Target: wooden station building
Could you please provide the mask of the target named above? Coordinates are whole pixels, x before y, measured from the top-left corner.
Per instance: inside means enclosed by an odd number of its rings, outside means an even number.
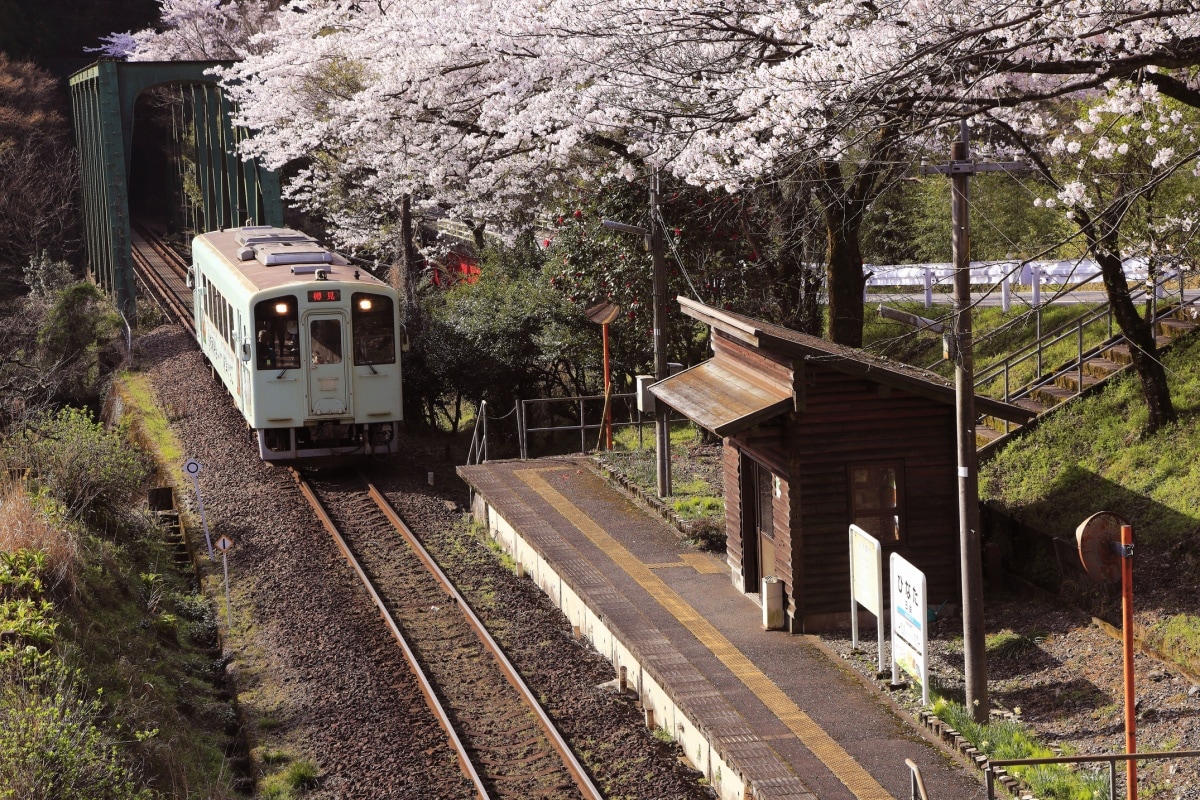
[[[850,625],[848,530],[852,522],[881,540],[886,571],[890,552],[897,551],[926,574],[930,607],[960,599],[960,578],[955,395],[953,384],[933,373],[680,297],[683,312],[710,326],[713,358],[649,387],[654,396],[723,439],[727,556],[734,585],[761,603],[762,578],[773,575],[783,587],[784,628],[797,634]],[[1016,406],[976,396],[978,412],[1024,423],[1031,414]]]

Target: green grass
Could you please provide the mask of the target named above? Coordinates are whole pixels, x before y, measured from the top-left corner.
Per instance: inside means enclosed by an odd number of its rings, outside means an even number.
[[[319,771],[312,761],[302,760],[290,763],[287,767],[264,778],[260,783],[259,797],[269,800],[290,800],[301,796],[318,785]]]
[[[974,722],[965,706],[944,698],[938,698],[931,709],[940,719],[958,732],[992,760],[1047,758],[1056,757],[1056,753],[1035,739],[1031,732],[1017,719],[1001,719],[982,724]],[[1033,795],[1044,800],[1091,800],[1108,795],[1108,780],[1105,774],[1072,769],[1067,765],[1049,765],[1021,766],[1008,767],[1008,771],[1026,784]]]
[[[125,373],[120,376],[119,385],[121,392],[127,400],[127,408],[134,410],[139,415],[138,435],[145,450],[157,455],[160,464],[167,470],[183,462],[183,451],[174,435],[170,430],[170,423],[160,406],[148,375],[137,373]]]
[[[1200,339],[1171,351],[1164,360],[1180,420],[1150,436],[1144,432],[1147,414],[1136,377],[1130,373],[1119,376],[1102,393],[1073,402],[1041,421],[1035,430],[1013,442],[981,468],[980,495],[1044,531],[1058,535],[1072,535],[1078,524],[1095,511],[1110,510],[1132,522],[1140,543],[1156,547],[1193,549],[1189,543],[1200,522],[1194,499],[1200,496],[1200,462],[1195,457],[1200,440]]]
[[[1038,649],[1040,641],[1045,638],[1045,633],[1035,632],[1027,635],[1021,634],[1006,629],[985,636],[985,647],[989,657],[1008,659],[1019,659],[1034,652]]]

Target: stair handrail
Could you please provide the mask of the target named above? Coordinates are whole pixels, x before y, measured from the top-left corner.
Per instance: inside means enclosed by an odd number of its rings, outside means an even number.
[[[986,342],[991,338],[1002,333],[1026,320],[1030,315],[1039,313],[1042,308],[1049,304],[1052,300],[1041,302],[1037,305],[1031,305],[1026,312],[991,330],[974,340],[974,345],[977,346]],[[1055,294],[1067,294],[1074,291],[1087,284],[1094,282],[1102,273],[1095,273],[1082,278],[1074,284],[1069,285]],[[926,369],[933,370],[950,359],[943,357],[927,366]],[[1040,315],[1038,319],[1040,325]]]
[[[1040,310],[1051,301],[1046,301],[1036,306],[1032,306],[1024,313],[975,339],[973,345],[977,347],[994,337],[1025,321],[1031,314],[1039,314],[1037,319],[1040,326]],[[1096,313],[1102,313],[1111,307],[1111,303],[1106,300],[1102,307],[1080,315],[1075,320],[1071,320],[1044,334],[1039,332],[1037,340],[1014,353],[1010,357],[1015,356],[1024,349],[1036,346],[1037,342],[1073,325],[1077,320]],[[1183,270],[1177,270],[1172,273],[1160,276],[1154,280],[1154,287],[1165,286],[1170,278],[1175,277],[1180,279],[1179,293],[1180,305],[1184,304]],[[1101,272],[1085,277],[1061,290],[1056,294],[1066,294],[1076,290],[1100,277]],[[1130,294],[1130,299],[1136,301],[1146,296],[1150,288],[1147,282],[1141,282]],[[928,365],[926,369],[932,370],[947,362],[947,358],[943,357]],[[991,369],[998,365],[991,365],[986,369]],[[990,380],[993,376],[989,376],[984,380]],[[1157,295],[1151,294],[1152,300]]]
[[[1101,343],[1085,351],[1091,355],[1097,349],[1108,347],[1119,342],[1125,338],[1123,334],[1113,335],[1112,303],[1107,302],[1100,308],[1094,309],[1043,334],[1039,338],[978,372],[975,379],[976,388],[988,383],[1003,373],[1007,385],[1007,375],[1013,366],[1033,355],[1039,356],[1038,377],[1023,389],[1031,390],[1052,380],[1078,364],[1081,371],[1084,352],[1081,342],[1077,360],[1063,364],[1049,379],[1042,375],[1041,355],[1049,346],[1063,340],[1063,332],[1078,332],[1081,336],[1083,328],[1101,319],[1106,319],[1108,324],[1108,335]],[[1181,282],[1178,304],[1166,305],[1161,312],[1156,302],[1151,324],[1155,324],[1180,308],[1195,304],[1197,297],[1188,302]],[[1138,301],[1149,295],[1155,297],[1148,286],[1144,285],[1130,294],[1131,301]],[[1020,390],[1010,396],[1006,385],[1005,400],[1023,396],[1027,392]],[[1156,286],[1167,281],[1164,277]]]

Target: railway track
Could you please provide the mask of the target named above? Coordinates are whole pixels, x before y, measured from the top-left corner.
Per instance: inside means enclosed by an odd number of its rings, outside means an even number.
[[[185,260],[171,248],[147,226],[134,222],[131,227],[133,261],[136,275],[146,292],[171,320],[184,326],[195,337],[191,292],[186,285],[188,265]]]
[[[577,798],[600,800],[601,795],[524,682],[466,602],[411,531],[378,490],[361,478],[351,487],[346,479],[322,481],[317,487],[293,471],[303,495],[363,583],[421,685],[426,702],[445,730],[462,768],[480,798]]]

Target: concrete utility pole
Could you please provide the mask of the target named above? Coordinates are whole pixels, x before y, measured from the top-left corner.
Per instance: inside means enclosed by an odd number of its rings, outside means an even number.
[[[606,228],[643,236],[652,258],[653,280],[653,342],[656,382],[669,377],[667,349],[667,319],[666,308],[667,280],[663,233],[662,227],[658,223],[658,198],[659,184],[657,170],[651,174],[649,193],[650,223],[648,228],[605,219],[601,224]],[[659,399],[655,404],[657,494],[661,498],[671,497],[671,478],[669,424],[669,407]]]
[[[658,224],[658,199],[659,183],[657,169],[651,176],[649,194],[650,218],[649,248],[651,253],[653,269],[653,338],[656,382],[669,378],[667,348],[667,315],[666,308],[667,280],[662,226]],[[669,428],[669,407],[659,399],[655,407],[657,493],[660,498],[671,497],[670,433]]]
[[[966,120],[961,123],[961,141],[952,143],[950,164],[921,167],[922,174],[938,173],[951,175],[952,184],[952,261],[954,269],[954,322],[952,346],[955,364],[960,544],[966,702],[974,721],[984,723],[989,717],[989,705],[983,617],[983,584],[980,535],[974,399],[970,261],[969,180],[976,172],[1028,170],[1028,165],[1023,162],[977,164],[970,159]]]

